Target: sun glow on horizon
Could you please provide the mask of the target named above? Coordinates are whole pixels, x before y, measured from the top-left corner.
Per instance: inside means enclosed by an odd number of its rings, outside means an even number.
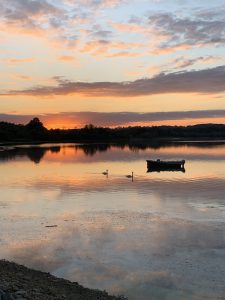
[[[151,12],[148,1],[72,1],[60,0],[56,2],[48,0],[38,0],[27,5],[19,0],[2,0],[0,15],[0,62],[1,66],[0,77],[0,122],[7,114],[8,121],[13,120],[14,114],[23,116],[28,115],[38,116],[54,114],[54,116],[44,118],[47,128],[68,128],[81,127],[89,123],[100,126],[158,125],[189,125],[199,122],[224,123],[224,117],[220,115],[212,116],[179,118],[160,120],[139,120],[135,118],[122,120],[122,112],[139,113],[201,111],[225,110],[225,69],[224,46],[225,33],[222,26],[225,0],[216,0],[212,3],[172,1],[151,1]],[[62,116],[63,112],[70,113],[77,112],[120,113],[119,119],[108,119],[99,115],[89,118],[79,114],[72,120],[67,116]],[[76,11],[76,18],[70,13]],[[215,43],[215,32],[217,37]]]
[[[83,122],[75,123],[71,121],[63,120],[49,120],[51,121],[46,120],[43,125],[48,129],[78,129],[82,128],[87,125],[91,124],[97,127],[107,127],[112,128],[121,127],[138,126],[142,127],[149,126],[188,126],[200,124],[225,124],[225,117],[223,118],[210,118],[188,119],[183,119],[173,120],[159,121],[137,122],[129,122],[118,125],[111,125],[107,126],[107,125],[89,122],[88,120],[84,120]]]

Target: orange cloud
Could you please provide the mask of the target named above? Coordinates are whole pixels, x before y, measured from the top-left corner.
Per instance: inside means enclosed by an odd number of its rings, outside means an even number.
[[[65,55],[64,56],[60,56],[57,58],[60,62],[61,61],[67,62],[76,61],[76,58],[73,56]]]
[[[33,58],[23,58],[19,59],[5,59],[1,61],[9,63],[13,64],[26,63],[34,62],[36,60]]]
[[[81,52],[88,52],[92,54],[93,55],[104,55],[107,57],[111,57],[117,55],[115,54],[110,54],[109,52],[113,50],[126,50],[127,53],[129,53],[130,49],[140,49],[144,47],[144,45],[140,43],[129,43],[118,41],[119,42],[104,40],[99,40],[95,41],[87,42],[83,48],[82,47]],[[121,55],[118,54],[118,56],[122,56]],[[120,54],[123,53],[120,51]]]
[[[122,51],[120,52],[115,53],[111,54],[105,56],[111,58],[120,57],[135,57],[143,55],[141,54],[143,53],[139,53],[131,52]]]
[[[25,27],[21,26],[15,22],[13,22],[9,24],[0,23],[0,32],[1,32],[14,35],[30,35],[38,37],[46,35],[46,30],[41,29],[43,28],[33,27]]]
[[[163,54],[167,54],[172,52],[181,51],[187,50],[193,47],[193,45],[186,44],[182,44],[180,45],[171,46],[155,48],[155,49],[149,51],[150,54],[157,54],[155,55]]]
[[[20,74],[16,74],[15,76],[17,79],[24,80],[31,80],[34,79],[30,76],[28,76]]]
[[[137,24],[125,23],[117,23],[111,22],[112,27],[117,30],[121,32],[137,32],[146,33],[148,30],[149,29],[145,26]]]
[[[9,24],[5,24],[0,22],[0,32],[7,35],[4,37],[8,39],[10,38],[14,38],[18,39],[18,37],[22,36],[30,36],[35,39],[39,39],[47,43],[47,44],[55,49],[58,48],[74,48],[79,42],[78,38],[74,39],[74,40],[67,36],[65,31],[63,27],[53,27],[49,26],[47,30],[37,26],[22,26],[24,25],[16,22],[12,22]]]

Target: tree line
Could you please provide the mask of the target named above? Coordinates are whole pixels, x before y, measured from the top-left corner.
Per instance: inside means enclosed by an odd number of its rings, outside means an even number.
[[[36,142],[40,141],[47,142],[65,142],[69,141],[74,142],[84,141],[97,142],[117,142],[122,141],[126,142],[139,141],[148,141],[160,139],[225,139],[225,124],[203,124],[188,126],[146,126],[124,127],[111,128],[103,127],[97,127],[91,124],[85,126],[79,129],[49,129],[45,128],[42,122],[38,118],[34,118],[29,123],[24,125],[5,122],[0,122],[0,142],[21,142],[25,141]]]

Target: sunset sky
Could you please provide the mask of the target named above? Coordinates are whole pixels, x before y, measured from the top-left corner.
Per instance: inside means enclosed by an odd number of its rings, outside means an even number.
[[[162,124],[179,125],[202,123],[225,123],[225,0],[206,1],[202,0],[0,0],[0,120],[18,123],[26,123],[35,116],[39,117],[48,128],[57,128],[80,127],[90,123],[101,126],[156,125]]]

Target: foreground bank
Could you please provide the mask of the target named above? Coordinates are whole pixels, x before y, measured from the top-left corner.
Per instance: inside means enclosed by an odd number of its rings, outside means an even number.
[[[21,300],[53,300],[51,299],[60,300],[64,299],[68,300],[72,299],[81,300],[96,300],[94,299],[103,300],[124,300],[124,297],[120,297],[110,296],[104,291],[93,290],[85,288],[80,285],[76,282],[72,282],[52,276],[51,274],[33,270],[17,264],[3,260],[0,260],[0,300],[15,300],[13,299]]]

